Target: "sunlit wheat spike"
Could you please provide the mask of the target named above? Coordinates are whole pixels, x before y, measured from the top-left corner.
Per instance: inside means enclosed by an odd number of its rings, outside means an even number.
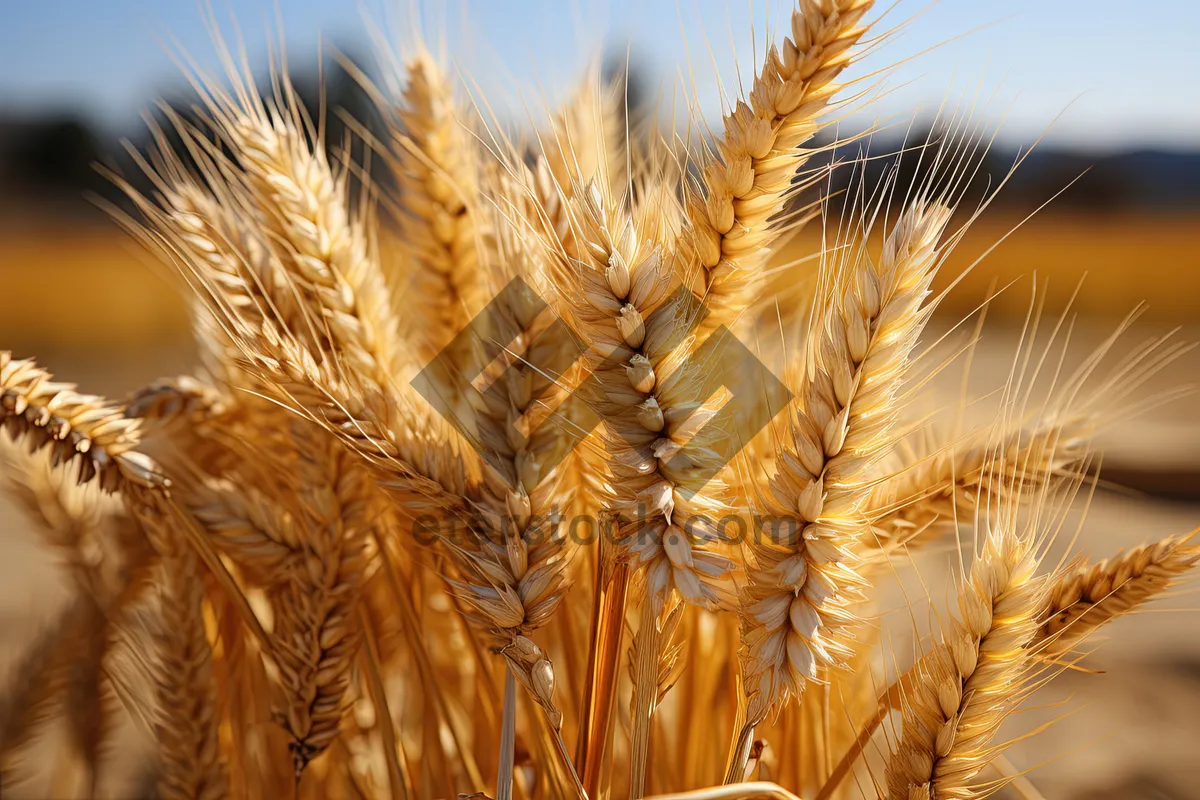
[[[70,552],[77,548],[89,533],[102,525],[105,515],[120,507],[119,502],[102,494],[93,486],[79,483],[65,470],[53,467],[50,453],[30,453],[21,442],[11,440],[0,436],[0,483],[8,494],[36,525],[42,539],[52,546]]]
[[[1034,575],[1038,557],[1031,541],[1007,530],[993,529],[986,534],[958,596],[959,616],[943,634],[943,641],[921,660],[908,697],[904,698],[901,738],[888,763],[886,781],[888,797],[897,800],[917,798],[978,798],[990,793],[974,779],[1004,747],[994,739],[1000,726],[1018,703],[1032,657],[1027,647],[1037,635],[1038,621],[1047,600],[1046,579]]]
[[[704,404],[709,398],[696,398],[700,381],[697,365],[686,365],[689,304],[686,293],[670,293],[671,272],[658,248],[641,239],[631,220],[594,181],[572,199],[572,214],[584,256],[557,265],[555,279],[572,323],[590,347],[588,356],[597,396],[588,398],[606,426],[603,439],[610,476],[606,504],[623,524],[621,543],[625,555],[646,568],[648,593],[661,596],[676,590],[688,602],[709,606],[723,602],[729,590],[728,573],[734,564],[708,547],[716,538],[715,524],[725,510],[718,479],[707,481],[698,475],[714,433],[705,423],[717,412]],[[645,509],[645,522],[631,526],[640,509]],[[683,534],[683,525],[690,525],[690,535]]]
[[[79,485],[66,470],[52,468],[47,453],[30,454],[4,439],[0,439],[0,462],[12,496],[25,508],[44,542],[60,560],[74,592],[66,617],[45,634],[57,642],[40,644],[29,651],[29,666],[44,673],[37,679],[19,677],[24,665],[14,674],[14,681],[33,681],[20,690],[28,696],[22,700],[7,699],[9,712],[0,712],[0,717],[11,717],[0,732],[0,749],[7,755],[23,737],[19,729],[26,728],[25,739],[36,729],[40,706],[52,701],[64,714],[69,743],[87,770],[88,784],[94,787],[99,779],[101,748],[110,731],[113,710],[105,670],[111,643],[113,621],[144,594],[153,560],[143,535],[123,513],[119,500],[102,494],[94,485]],[[58,647],[61,663],[46,664],[46,648]],[[0,763],[0,773],[9,769]]]
[[[641,238],[630,217],[594,180],[576,191],[569,206],[580,257],[576,259],[560,254],[552,277],[570,322],[589,347],[588,359],[593,389],[588,400],[603,421],[602,440],[609,479],[603,502],[619,523],[618,558],[645,571],[642,636],[652,639],[643,643],[635,683],[638,701],[634,722],[633,794],[641,794],[660,651],[667,643],[654,633],[659,614],[675,592],[687,602],[712,608],[728,601],[733,561],[712,549],[725,508],[720,479],[707,480],[702,474],[710,459],[720,458],[710,446],[715,433],[706,424],[718,411],[696,396],[702,379],[695,364],[687,366],[688,293],[669,294],[671,273],[659,248]]]
[[[297,450],[293,465],[296,482],[293,510],[303,534],[291,556],[292,568],[273,595],[277,626],[272,635],[284,698],[278,716],[292,740],[290,745],[297,774],[330,745],[350,704],[350,682],[361,640],[356,611],[367,569],[365,547],[371,524],[366,473],[360,469],[357,459],[317,427],[297,420],[291,431]]]
[[[159,595],[163,622],[157,644],[155,675],[158,719],[157,738],[160,761],[159,792],[165,798],[217,799],[227,796],[227,782],[218,746],[217,703],[212,673],[212,653],[203,621],[204,586],[196,553],[184,539],[178,511],[160,495],[144,490],[126,493],[127,505],[160,555],[162,565]]]
[[[423,299],[412,307],[407,330],[425,358],[433,356],[462,330],[484,303],[486,286],[479,273],[478,242],[482,234],[479,209],[480,168],[476,142],[465,126],[464,109],[456,99],[450,81],[434,58],[423,49],[406,63],[408,78],[396,115],[397,123],[393,128],[393,171],[400,189],[400,241],[406,263],[402,266],[410,281],[410,290]]]
[[[927,457],[917,459],[873,488],[869,506],[880,514],[872,521],[869,534],[864,537],[861,553],[865,561],[882,563],[886,558],[908,552],[937,540],[937,528],[972,521],[977,509],[987,508],[989,496],[1019,495],[1034,490],[1053,478],[1072,479],[1088,453],[1092,424],[1086,415],[1057,421],[1052,420],[1028,430],[1021,426],[998,442],[992,431],[981,431]]]
[[[685,236],[686,262],[694,273],[693,290],[703,297],[710,314],[704,326],[729,324],[753,299],[770,246],[781,227],[776,220],[796,188],[792,182],[812,151],[807,145],[821,126],[820,118],[840,89],[837,79],[850,62],[853,49],[867,28],[860,24],[874,0],[799,0],[791,17],[791,38],[785,38],[781,47],[772,45],[746,101],[739,100],[735,109],[725,117],[723,137],[717,142],[718,156],[705,166],[701,191],[692,191],[688,204],[689,231]]]
[[[594,180],[605,187],[610,196],[620,199],[628,192],[628,154],[625,112],[624,79],[602,77],[601,64],[592,64],[586,71],[565,106],[552,115],[550,130],[540,134],[544,164],[555,189],[569,197],[574,185],[584,185]]]
[[[888,236],[877,263],[854,246],[827,274],[829,296],[815,316],[804,375],[795,388],[801,404],[790,413],[784,443],[777,453],[765,503],[766,523],[751,542],[747,556],[747,583],[742,607],[746,689],[749,698],[748,727],[760,723],[775,705],[789,696],[798,696],[823,667],[837,666],[848,653],[841,641],[854,621],[852,602],[865,584],[853,546],[865,531],[861,505],[870,492],[862,474],[888,451],[899,389],[909,357],[930,310],[924,301],[940,256],[938,245],[951,213],[945,206],[918,201],[906,209]]]
[[[530,630],[544,625],[562,598],[569,552],[564,525],[568,499],[557,466],[574,442],[570,428],[549,416],[549,411],[566,398],[566,392],[554,375],[574,354],[571,340],[550,330],[554,315],[542,313],[545,307],[532,288],[547,256],[538,238],[500,219],[494,224],[496,249],[489,270],[503,289],[488,307],[488,341],[479,343],[486,353],[497,352],[498,363],[487,365],[490,374],[502,368],[488,392],[478,395],[474,407],[479,444],[485,451],[482,500],[490,516],[500,523],[485,558],[499,556],[507,571],[503,578],[520,598],[524,610],[522,626]]]
[[[225,135],[234,143],[247,170],[253,198],[271,232],[271,241],[283,243],[276,255],[316,337],[329,337],[324,354],[338,361],[350,375],[379,385],[388,383],[399,360],[398,325],[391,308],[391,301],[362,212],[351,212],[346,172],[335,170],[324,155],[323,142],[307,135],[294,107],[244,102],[218,115]],[[295,103],[290,97],[277,102]]]
[[[135,449],[139,443],[139,422],[125,418],[122,408],[101,398],[76,392],[74,385],[54,382],[51,375],[37,366],[32,360],[16,360],[8,351],[0,351],[0,422],[13,438],[26,440],[32,449],[48,449],[55,465],[75,462],[79,483],[95,483],[106,492],[118,491],[130,485],[144,487],[160,486],[165,482],[153,461]]]
[[[163,423],[198,426],[225,412],[226,398],[220,390],[209,382],[193,375],[181,375],[176,377],[159,379],[138,390],[126,403],[126,416]]]
[[[432,494],[440,484],[461,495],[461,465],[440,439],[446,434],[446,423],[395,384],[390,372],[394,351],[387,349],[392,331],[374,260],[357,261],[365,246],[354,231],[324,235],[325,220],[315,227],[293,218],[306,241],[344,241],[341,250],[330,246],[329,259],[342,251],[357,255],[332,264],[322,279],[338,288],[321,293],[319,285],[289,269],[288,263],[301,261],[300,251],[279,252],[253,223],[250,189],[225,183],[221,203],[185,181],[165,196],[163,208],[144,202],[155,240],[194,287],[206,324],[199,329],[213,354],[209,369],[232,387],[270,393],[295,415],[313,418],[373,462],[388,484],[410,493],[414,480]],[[295,149],[304,147],[304,135],[285,117],[274,119],[281,129],[259,130],[250,114],[232,134],[289,141]],[[308,163],[325,187],[331,179],[322,157],[298,149],[288,157]],[[288,199],[264,188],[258,202],[285,217]],[[331,221],[346,220],[340,181],[332,179],[339,187],[333,195],[320,195],[332,207]],[[262,170],[272,169],[267,153]],[[346,236],[358,243],[345,244]]]
[[[227,381],[266,390],[292,412],[315,420],[370,459],[383,473],[458,487],[461,465],[452,465],[453,455],[439,456],[437,446],[448,433],[445,423],[397,384],[395,374],[402,360],[397,323],[363,209],[351,210],[346,173],[329,163],[320,140],[308,132],[287,88],[273,102],[264,102],[254,93],[240,93],[237,99],[215,91],[208,104],[222,134],[240,154],[247,172],[245,182],[222,181],[222,204],[183,189],[167,197],[183,208],[158,218],[161,235],[183,259],[182,268],[201,276],[199,293],[219,335],[231,337],[223,371]],[[249,215],[252,225],[229,207]]]
[[[174,267],[190,290],[194,332],[204,368],[218,383],[230,387],[259,389],[240,367],[241,347],[267,324],[278,325],[316,347],[313,323],[307,318],[283,266],[264,236],[253,209],[247,205],[246,189],[223,178],[216,163],[200,160],[206,181],[184,172],[175,154],[168,149],[157,159],[156,166],[147,165],[143,168],[161,190],[155,199],[148,198],[127,185],[122,186],[141,212],[142,224],[133,233]],[[184,386],[150,385],[137,393],[127,414],[140,419],[185,404],[194,414],[209,391],[196,386],[196,378],[189,378],[186,400],[174,392]],[[227,405],[235,398],[207,397]],[[172,395],[176,395],[169,406],[157,405]],[[186,142],[191,134],[187,128],[179,129]]]
[[[304,533],[300,523],[277,501],[254,489],[237,485],[230,481],[220,481],[213,479],[182,493],[192,512],[213,538],[215,543],[241,566],[269,583],[285,581],[289,571],[297,568],[292,562],[304,548]]]
[[[1159,541],[1141,546],[1097,563],[1082,565],[1057,578],[1051,586],[1048,607],[1031,647],[1041,655],[1052,657],[1063,655],[1107,623],[1134,610],[1169,589],[1178,579],[1200,563],[1200,547],[1190,543],[1192,537],[1168,537]]]

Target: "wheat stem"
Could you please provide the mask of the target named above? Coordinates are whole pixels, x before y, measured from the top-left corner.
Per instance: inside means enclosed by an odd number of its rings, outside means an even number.
[[[583,702],[584,711],[576,753],[576,760],[582,775],[582,781],[587,797],[598,797],[601,790],[602,765],[616,702],[620,643],[624,623],[626,595],[629,577],[628,565],[623,562],[612,564],[610,569],[605,568],[602,553],[596,564],[596,586],[590,630],[593,645],[588,652],[587,680]]]
[[[646,800],[750,800],[750,798],[767,798],[771,800],[801,800],[801,798],[775,783],[761,781],[737,783],[705,789],[656,795],[646,798]]]
[[[496,800],[512,800],[515,740],[516,736],[516,700],[515,691],[516,681],[511,669],[506,668],[503,710],[500,735],[497,781],[496,780],[497,792]]]
[[[650,594],[643,599],[640,622],[634,645],[633,684],[634,695],[632,707],[630,800],[640,800],[644,793],[645,776],[650,750],[651,720],[660,692],[660,660],[664,647],[664,637],[659,617],[663,610],[663,601],[658,595]]]

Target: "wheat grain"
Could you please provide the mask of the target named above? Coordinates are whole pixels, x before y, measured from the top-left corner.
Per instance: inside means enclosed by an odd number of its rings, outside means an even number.
[[[30,360],[15,360],[8,351],[0,351],[0,422],[14,439],[26,438],[32,449],[48,448],[55,465],[76,462],[78,483],[96,482],[103,491],[112,492],[130,485],[148,487],[162,484],[162,479],[151,460],[135,450],[139,441],[138,422],[125,419],[120,408],[99,397],[77,393],[73,385],[54,382],[49,374]]]

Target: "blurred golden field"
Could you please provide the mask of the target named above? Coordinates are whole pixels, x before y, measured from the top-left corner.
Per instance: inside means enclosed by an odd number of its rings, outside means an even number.
[[[946,297],[940,311],[953,319],[971,311],[986,296],[993,281],[998,288],[1017,280],[992,303],[993,314],[1025,315],[1034,277],[1047,284],[1047,309],[1061,308],[1078,287],[1074,308],[1084,316],[1119,319],[1141,301],[1147,304],[1148,317],[1166,324],[1188,324],[1200,311],[1200,216],[1160,214],[1082,215],[1046,212],[1027,221],[1001,244]],[[79,229],[10,230],[0,241],[0,278],[4,307],[0,320],[0,339],[13,348],[25,343],[60,348],[93,348],[187,341],[186,313],[170,269],[154,262],[129,235],[113,226],[90,225]],[[937,286],[942,288],[1022,221],[1017,217],[986,213],[973,227],[940,275]],[[789,250],[796,258],[815,252],[820,246],[820,230],[811,225],[798,235]],[[794,270],[778,270],[775,289],[795,280]]]

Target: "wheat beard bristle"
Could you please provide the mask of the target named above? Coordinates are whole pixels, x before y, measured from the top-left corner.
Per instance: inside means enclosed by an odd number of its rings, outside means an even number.
[[[870,534],[862,541],[861,554],[864,560],[880,566],[898,552],[906,553],[936,541],[933,529],[942,524],[971,519],[976,509],[986,505],[988,496],[1028,496],[1053,477],[1070,477],[1086,455],[1091,425],[1085,419],[1074,418],[1042,425],[1030,431],[1019,428],[997,444],[991,431],[985,431],[931,457],[918,459],[899,470],[873,490],[870,506],[882,511],[872,522]]]

